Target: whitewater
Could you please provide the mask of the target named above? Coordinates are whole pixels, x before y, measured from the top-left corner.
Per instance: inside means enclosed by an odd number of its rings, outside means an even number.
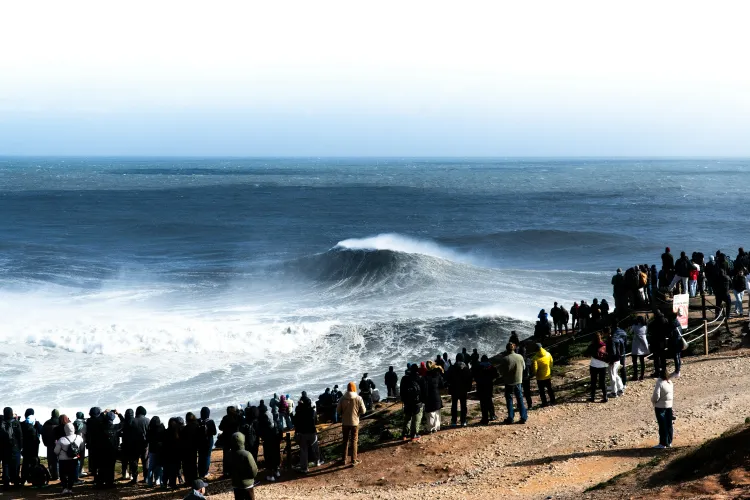
[[[358,379],[367,371],[378,383],[387,368],[476,347],[489,354],[500,351],[512,329],[528,335],[539,310],[560,303],[611,297],[610,279],[616,267],[655,262],[665,241],[675,249],[690,242],[692,251],[736,250],[741,235],[717,232],[713,207],[743,200],[739,180],[746,171],[746,162],[719,160],[460,160],[334,159],[108,159],[6,158],[0,160],[0,315],[0,348],[5,404],[17,409],[87,411],[91,406],[127,408],[142,404],[162,418],[209,406],[220,415],[227,405],[257,401],[276,393],[322,392],[324,388]]]

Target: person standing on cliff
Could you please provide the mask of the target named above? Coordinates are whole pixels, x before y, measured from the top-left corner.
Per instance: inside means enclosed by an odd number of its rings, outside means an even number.
[[[525,424],[527,420],[527,410],[524,402],[522,385],[525,363],[522,356],[514,352],[515,348],[514,344],[508,343],[503,357],[500,362],[500,374],[505,385],[505,396],[508,413],[508,418],[502,423],[507,424],[513,424],[515,414],[513,402],[514,395],[520,414],[519,424]]]
[[[342,464],[346,464],[347,455],[351,452],[351,465],[355,466],[361,463],[357,458],[357,454],[359,423],[360,417],[364,415],[367,411],[362,397],[357,394],[357,388],[355,382],[348,382],[347,391],[337,405],[337,412],[341,417],[342,423],[343,443],[344,441]]]
[[[463,357],[461,353],[457,354],[455,363],[450,367],[446,376],[449,386],[449,391],[452,400],[451,405],[451,427],[455,427],[457,422],[458,405],[460,402],[461,410],[461,426],[467,426],[467,393],[471,390],[472,380],[472,375],[470,369],[463,361]]]
[[[573,302],[575,303],[571,306],[570,312],[572,321],[571,328],[575,333],[576,329],[580,330],[579,319],[579,306],[577,302]]]
[[[555,394],[551,383],[551,379],[553,363],[553,359],[550,353],[546,351],[540,343],[536,343],[536,352],[532,359],[531,374],[535,376],[537,380],[542,406],[543,407],[548,406],[548,396],[550,405],[555,405]]]
[[[387,397],[396,397],[396,387],[398,383],[398,374],[394,371],[394,367],[390,366],[388,371],[385,375],[384,380],[387,390]]]
[[[672,443],[673,435],[673,409],[672,411],[674,392],[674,388],[667,371],[663,370],[657,379],[651,399],[654,408],[659,430],[659,444],[653,447],[659,449],[670,448]]]
[[[369,411],[372,409],[372,390],[376,388],[375,383],[368,377],[368,373],[364,373],[359,383],[360,387],[360,394],[365,404],[366,409]]]

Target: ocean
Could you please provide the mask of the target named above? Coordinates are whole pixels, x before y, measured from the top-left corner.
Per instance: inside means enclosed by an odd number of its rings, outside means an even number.
[[[0,348],[3,403],[20,413],[32,406],[40,416],[54,406],[69,411],[141,405],[163,418],[208,406],[221,414],[224,407],[288,392],[296,398],[303,389],[315,396],[334,384],[343,385],[367,372],[379,384],[388,366],[432,358],[446,350],[452,357],[463,347],[490,354],[501,351],[512,329],[529,335],[539,309],[595,297],[611,299],[610,279],[617,267],[657,263],[663,248],[711,253],[721,249],[733,257],[740,245],[750,246],[743,209],[747,203],[748,159],[472,159],[322,158],[288,159],[82,158],[0,158]]]

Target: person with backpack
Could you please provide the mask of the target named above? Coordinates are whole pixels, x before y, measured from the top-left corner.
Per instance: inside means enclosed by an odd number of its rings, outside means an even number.
[[[64,425],[64,436],[58,439],[53,450],[58,457],[61,483],[63,489],[61,494],[72,494],[74,485],[77,479],[78,473],[78,463],[80,452],[80,448],[83,444],[83,438],[75,433],[75,427],[71,422]]]
[[[115,466],[117,458],[121,432],[123,424],[123,416],[116,410],[105,410],[101,415],[101,423],[98,447],[99,456],[98,461],[98,469],[96,477],[96,487],[104,489],[115,488]],[[119,419],[119,423],[115,424],[115,419]]]
[[[470,369],[464,362],[463,355],[459,353],[456,357],[455,363],[450,367],[446,376],[449,388],[449,393],[451,396],[451,427],[456,427],[458,414],[458,406],[460,402],[461,417],[460,424],[463,427],[467,426],[467,395],[472,386],[472,375]]]
[[[23,442],[22,453],[23,463],[21,473],[21,485],[31,481],[31,474],[35,467],[40,464],[39,455],[40,440],[42,429],[42,425],[35,419],[34,410],[30,408],[25,411],[25,419],[20,424],[23,435]]]
[[[245,437],[245,449],[250,452],[257,464],[260,441],[259,437],[260,435],[258,428],[259,422],[259,412],[258,407],[248,404],[244,411],[245,417],[240,427],[238,432],[241,432]]]
[[[135,417],[129,420],[123,436],[123,445],[126,440],[125,434],[127,434],[128,466],[131,476],[130,484],[136,484],[138,475],[138,463],[141,462],[144,477],[143,482],[146,482],[146,472],[148,468],[147,462],[148,452],[148,446],[147,433],[150,420],[146,415],[148,411],[142,406],[138,406],[135,413]]]
[[[278,424],[273,418],[273,414],[271,410],[265,406],[261,400],[259,407],[259,418],[258,429],[259,435],[262,439],[266,472],[266,481],[273,482],[281,476],[280,468],[281,460],[281,454],[280,450],[282,434]],[[231,459],[231,453],[229,458]]]
[[[55,434],[55,429],[60,425],[60,415],[58,410],[54,409],[51,413],[51,418],[44,423],[42,431],[42,441],[47,451],[48,468],[51,480],[55,481],[59,479],[58,462],[57,456],[54,452],[55,443],[58,438]]]
[[[384,380],[387,390],[387,397],[396,397],[396,388],[398,384],[399,377],[395,371],[393,366],[390,366],[388,371],[385,375]]]
[[[219,430],[223,432],[221,436],[223,449],[226,450],[226,446],[228,445],[228,441],[223,441],[230,438],[234,433],[238,431],[241,421],[236,408],[233,406],[228,406],[226,415],[222,419],[219,425]],[[230,470],[228,461],[231,454],[228,453],[223,453],[223,468],[222,466],[223,476],[228,476]],[[263,405],[265,411],[265,405]]]
[[[597,385],[602,393],[602,402],[606,403],[608,399],[606,388],[606,371],[609,366],[608,360],[607,347],[603,341],[600,333],[596,333],[589,346],[586,351],[586,355],[590,357],[589,369],[590,373],[590,402],[594,402]],[[605,331],[610,330],[606,327]]]
[[[303,391],[300,399],[299,399],[296,413],[294,417],[295,438],[299,446],[299,463],[298,468],[301,473],[307,474],[309,470],[309,463],[311,458],[315,466],[321,465],[319,450],[315,410],[305,391]],[[312,458],[310,456],[309,451],[312,451]]]
[[[83,440],[83,444],[80,448],[77,473],[77,480],[87,475],[83,469],[86,456],[86,436],[87,432],[86,425],[85,416],[83,412],[76,412],[76,419],[73,423],[77,435],[79,435]]]
[[[207,407],[202,407],[200,413],[200,418],[198,421],[198,437],[199,441],[198,454],[198,475],[202,480],[207,478],[211,463],[211,453],[213,449],[215,437],[217,434],[217,428],[215,422],[210,417],[210,409]]]
[[[430,361],[427,363],[428,371],[427,375],[424,380],[425,383],[426,393],[424,412],[427,416],[427,427],[429,432],[432,433],[439,431],[441,427],[441,411],[443,404],[440,390],[445,386],[443,378],[444,370],[442,366]]]
[[[159,417],[155,416],[150,419],[149,426],[147,433],[148,451],[148,467],[146,477],[147,485],[151,487],[163,484],[163,455],[162,457],[163,446],[162,441],[166,430]]]
[[[684,251],[683,251],[675,265],[674,271],[675,273],[674,277],[667,290],[671,293],[677,283],[681,283],[681,293],[688,293],[688,283],[691,270],[697,267],[697,265],[690,262]]]
[[[356,384],[350,381],[347,387],[347,391],[339,402],[337,407],[337,411],[341,416],[344,447],[341,463],[345,465],[347,456],[351,450],[352,466],[357,466],[360,462],[357,457],[359,423],[360,417],[364,415],[367,411],[362,397],[357,394]]]
[[[12,408],[6,407],[3,411],[3,419],[0,425],[0,458],[2,462],[2,475],[3,485],[7,490],[10,485],[17,486],[21,485],[20,473],[21,459],[21,453],[24,441],[22,428],[14,414]]]
[[[410,365],[409,374],[404,376],[401,380],[400,389],[400,394],[403,405],[403,409],[404,419],[402,437],[403,441],[411,440],[416,441],[420,440],[419,431],[424,409],[424,403],[427,397],[427,388],[423,377],[419,375],[417,363]]]

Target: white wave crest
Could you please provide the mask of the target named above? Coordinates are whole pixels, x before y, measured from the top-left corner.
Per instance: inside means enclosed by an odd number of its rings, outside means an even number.
[[[340,248],[354,250],[387,250],[405,253],[424,255],[464,263],[472,263],[472,259],[468,256],[459,253],[428,240],[421,240],[393,233],[385,233],[374,236],[363,238],[357,238],[347,239],[339,242],[334,248]]]

